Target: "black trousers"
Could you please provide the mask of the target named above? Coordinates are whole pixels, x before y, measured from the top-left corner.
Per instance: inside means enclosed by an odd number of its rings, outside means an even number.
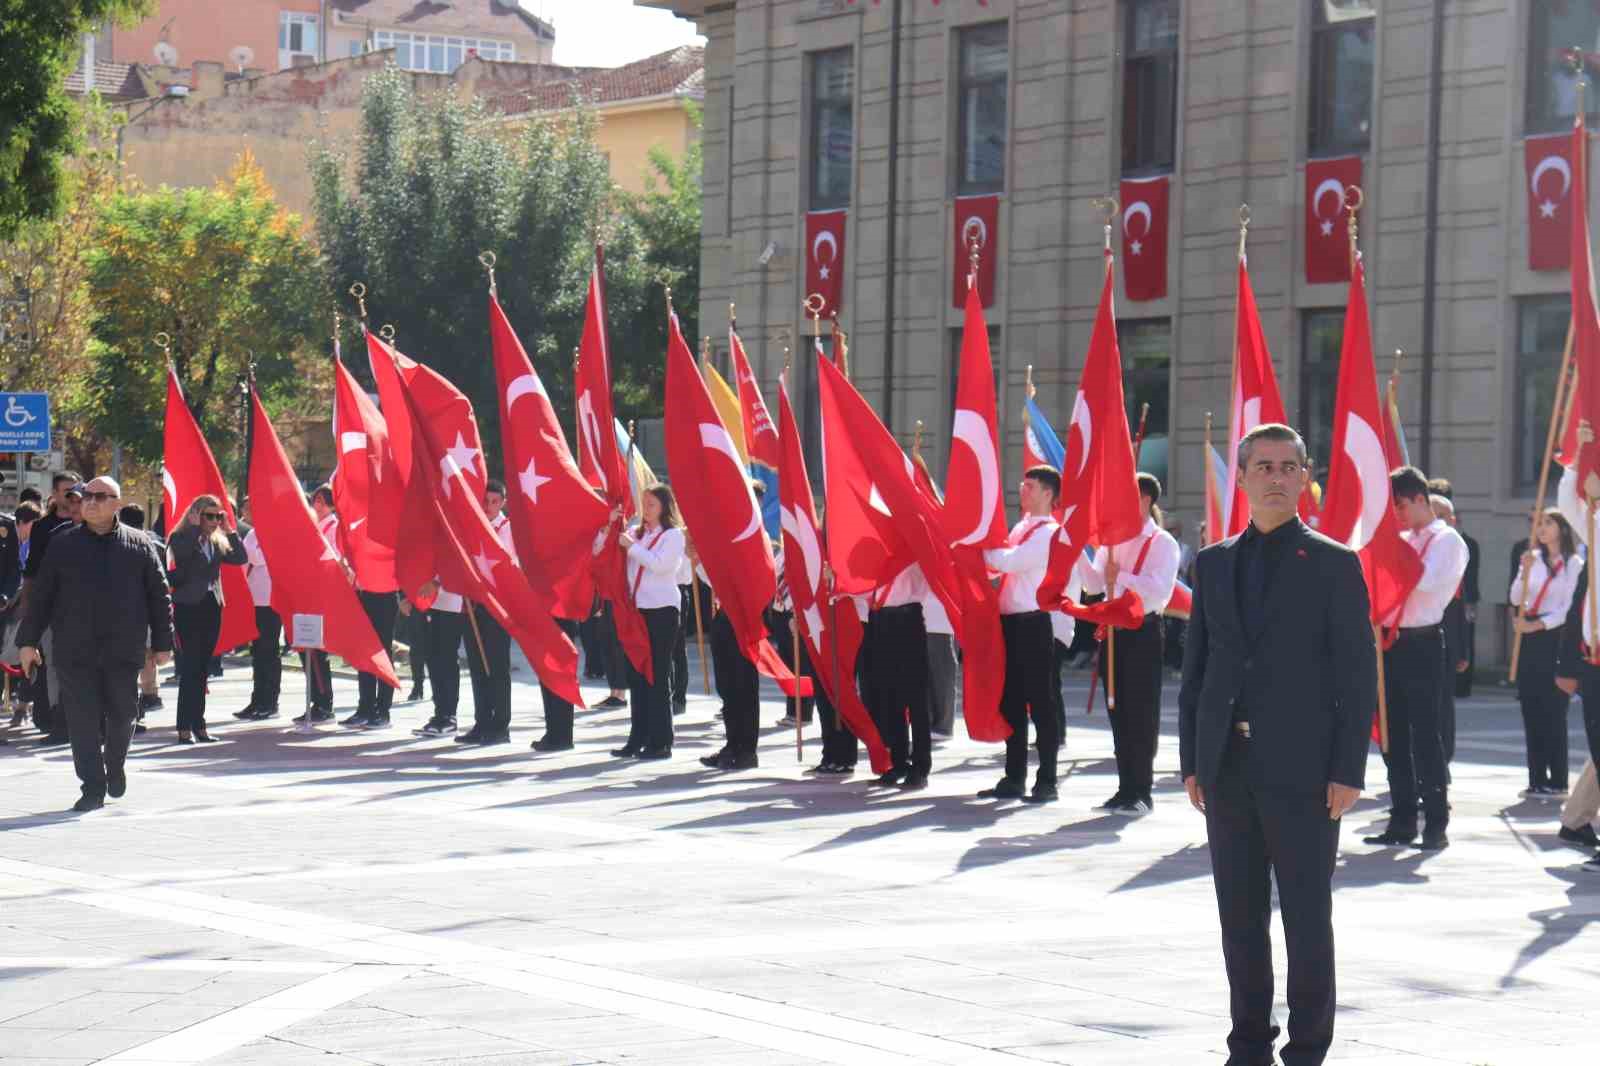
[[[63,715],[72,750],[74,767],[85,796],[104,798],[108,773],[114,776],[122,774],[137,716],[137,678],[142,664],[57,664],[61,706],[57,709]],[[209,661],[207,657],[196,656],[203,674]]]
[[[649,637],[655,681],[651,682],[630,665],[630,733],[627,746],[639,749],[670,749],[673,743],[672,710],[670,700],[670,671],[661,667],[670,661],[671,650],[679,628],[679,612],[676,607],[649,608],[641,611]]]
[[[1029,713],[1031,708],[1037,740],[1039,767],[1036,780],[1039,786],[1055,785],[1057,778],[1058,730],[1056,698],[1051,696],[1051,684],[1055,673],[1054,640],[1048,615],[1042,611],[1003,615],[1000,619],[1006,659],[1004,685],[999,708],[1013,731],[1006,741],[1005,777],[1020,786],[1027,778]]]
[[[1444,760],[1446,764],[1446,784],[1450,783],[1449,764],[1454,760],[1456,744],[1456,728],[1458,688],[1456,682],[1456,664],[1452,661],[1447,647],[1445,651],[1441,675],[1439,711],[1439,729]]]
[[[606,656],[601,636],[602,623],[601,618],[603,607],[597,599],[592,608],[590,616],[579,624],[579,636],[583,657],[583,678],[596,681],[605,677],[605,662]]]
[[[541,685],[541,692],[545,725],[545,740],[562,744],[571,744],[573,740],[574,704],[560,696],[548,687]],[[570,620],[555,618],[556,625],[571,638],[577,638],[578,623]]]
[[[812,661],[809,647],[802,642],[802,674],[813,679],[816,713],[822,736],[822,763],[851,767],[857,764],[859,757],[859,741],[840,717],[819,675],[818,669]],[[841,677],[840,684],[854,684],[854,677]],[[831,665],[825,665],[822,669],[831,669]],[[847,609],[853,609],[852,605],[846,604]]]
[[[1108,712],[1112,730],[1119,781],[1119,793],[1131,798],[1150,799],[1153,779],[1153,762],[1158,750],[1164,662],[1162,620],[1158,615],[1148,614],[1138,630],[1119,629],[1115,631],[1115,709]],[[1108,656],[1103,645],[1098,659],[1101,679],[1105,683]]]
[[[608,602],[604,608],[600,629],[600,640],[605,652],[605,669],[607,683],[612,690],[621,691],[630,688],[632,668],[618,635],[612,607]],[[668,655],[663,653],[657,661],[665,664],[668,660]],[[667,671],[663,670],[661,676],[667,679]]]
[[[251,647],[252,691],[250,706],[258,710],[277,709],[280,697],[282,665],[281,656],[281,619],[271,607],[257,605],[254,609],[258,635]]]
[[[1415,828],[1419,800],[1431,829],[1444,830],[1449,820],[1444,752],[1438,721],[1439,695],[1444,660],[1442,632],[1403,634],[1384,655],[1384,675],[1389,732],[1389,750],[1385,757],[1393,809],[1391,828],[1406,831]]]
[[[432,679],[434,718],[453,721],[457,717],[460,683],[460,666],[458,653],[466,624],[464,613],[434,609],[427,612],[429,636],[427,646],[428,669]],[[477,655],[475,644],[470,654]]]
[[[403,636],[409,649],[409,666],[414,690],[420,694],[426,682],[429,652],[429,613],[413,608],[397,620],[397,634]]]
[[[715,670],[716,689],[721,699],[726,737],[725,752],[737,755],[756,753],[759,735],[759,676],[756,668],[741,651],[731,622],[723,611],[718,610],[712,619],[710,629],[711,653]]]
[[[1059,729],[1058,740],[1064,739],[1066,732],[1066,707],[1062,686],[1063,668],[1071,653],[1068,645],[1058,640],[1053,640],[1053,658],[1052,691]]]
[[[926,629],[920,603],[875,610],[872,615],[872,633],[870,701],[868,705],[896,770],[924,774],[931,770],[931,719],[928,695],[928,671]]]
[[[1578,668],[1579,693],[1590,757],[1600,766],[1600,667],[1584,662]]]
[[[307,689],[313,709],[331,710],[333,705],[333,696],[331,670],[328,654],[324,651],[312,651],[300,653],[302,666],[307,676]]]
[[[957,661],[953,635],[944,633],[930,633],[927,637],[930,717],[932,728],[943,734],[953,734],[955,717],[956,689],[958,681]]]
[[[392,655],[395,630],[398,616],[398,602],[394,592],[371,592],[358,589],[358,597],[386,653]],[[367,712],[384,717],[389,715],[395,690],[384,683],[374,673],[358,672],[358,711]]]
[[[174,604],[174,620],[178,642],[187,650],[179,662],[179,693],[175,727],[182,732],[205,731],[206,690],[212,651],[220,634],[222,607],[214,598],[208,596],[197,604]]]
[[[484,606],[469,601],[468,606],[473,612],[482,644],[480,650],[478,639],[471,631],[469,619],[466,635],[469,672],[474,701],[474,728],[485,734],[508,733],[510,724],[510,637]]]
[[[1340,823],[1328,818],[1324,789],[1288,794],[1262,789],[1260,768],[1251,757],[1249,740],[1231,735],[1216,781],[1206,792],[1206,823],[1230,994],[1229,1063],[1250,1066],[1272,1063],[1272,1044],[1279,1031],[1272,1018],[1274,987],[1271,944],[1272,878],[1276,877],[1288,963],[1289,1043],[1280,1051],[1282,1066],[1320,1066],[1332,1042],[1336,1002],[1334,941],[1331,914],[1331,879],[1335,867]]]
[[[689,681],[689,673],[687,652],[688,626],[680,625],[673,649],[670,688],[671,701],[676,708],[686,704]],[[687,619],[692,617],[693,604],[690,590],[692,586],[680,586],[680,618]]]
[[[1549,786],[1565,791],[1568,785],[1569,751],[1567,720],[1570,697],[1555,686],[1556,663],[1562,631],[1558,628],[1529,634],[1523,637],[1518,670],[1517,688],[1525,734],[1529,786]]]

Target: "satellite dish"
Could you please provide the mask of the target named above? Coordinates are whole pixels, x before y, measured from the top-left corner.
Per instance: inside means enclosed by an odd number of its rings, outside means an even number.
[[[254,60],[254,50],[245,45],[237,45],[229,51],[229,59],[241,73]]]
[[[154,55],[158,63],[167,66],[175,66],[178,59],[178,50],[167,41],[160,41],[153,48]]]

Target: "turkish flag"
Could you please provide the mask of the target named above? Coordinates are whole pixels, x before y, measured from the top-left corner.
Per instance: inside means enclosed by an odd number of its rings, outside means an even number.
[[[1248,502],[1237,476],[1239,443],[1247,433],[1261,425],[1270,423],[1287,424],[1287,418],[1249,276],[1246,258],[1241,257],[1237,269],[1235,337],[1235,370],[1231,403],[1232,437],[1227,468],[1227,498],[1232,501],[1227,511],[1227,529],[1217,539],[1242,533],[1250,520]]]
[[[1362,161],[1360,155],[1308,161],[1305,168],[1306,188],[1305,241],[1306,249],[1306,278],[1309,283],[1341,282],[1350,280],[1349,248],[1346,213],[1346,189],[1362,181]]]
[[[493,293],[488,306],[499,403],[507,492],[506,504],[521,567],[533,589],[556,600],[558,617],[574,620],[587,619],[593,604],[594,587],[589,568],[595,537],[607,523],[609,506],[581,474],[570,451],[546,390]]]
[[[1007,540],[999,458],[995,383],[986,323],[975,285],[969,287],[966,299],[951,447],[945,484],[946,492],[944,508],[948,539],[954,544],[979,550],[1006,546]]]
[[[163,484],[164,527],[169,538],[180,526],[194,500],[201,495],[211,495],[220,500],[230,528],[236,524],[236,517],[219,468],[185,400],[174,370],[169,363],[167,402],[164,427]],[[252,597],[241,566],[222,566],[220,576],[224,600],[221,627],[214,652],[220,654],[253,641],[257,635]]]
[[[702,566],[735,633],[741,651],[763,674],[792,683],[793,675],[767,639],[764,613],[776,595],[776,566],[770,542],[766,536],[748,474],[719,415],[680,330],[676,314],[669,312],[669,327],[664,434],[668,463],[682,515]]]
[[[986,576],[977,579],[955,563],[940,507],[915,482],[914,466],[865,400],[830,360],[818,358],[819,404],[827,465],[829,557],[838,578],[844,572],[859,585],[846,591],[865,592],[887,584],[911,561],[920,565],[931,590],[946,610],[964,658],[963,683],[964,715],[970,737],[983,741],[1004,740],[1012,731],[998,711],[1005,666],[1005,650],[1000,636],[997,602]],[[879,568],[873,581],[855,567],[871,563]]]
[[[995,277],[997,257],[999,195],[957,197],[954,203],[955,249],[953,307],[965,307],[972,274],[971,253],[976,242],[978,252],[976,285],[981,307],[992,307],[995,299]]]
[[[819,314],[825,317],[842,311],[845,240],[847,212],[843,209],[831,211],[808,211],[805,220],[805,297],[815,293],[823,299]]]
[[[778,478],[781,451],[777,432],[737,330],[730,325],[729,336],[732,369],[737,385],[742,428],[751,475],[764,486],[765,492],[760,502],[764,526],[772,537],[777,537],[780,527],[780,502]]]
[[[823,586],[822,536],[805,464],[803,446],[784,380],[780,377],[779,394],[780,451],[779,478],[784,575],[794,609],[793,617],[806,644],[816,677],[850,732],[865,742],[874,773],[887,771],[892,761],[867,707],[863,704],[855,682],[857,661],[865,630],[852,601]]]
[[[1569,133],[1526,138],[1524,144],[1528,202],[1528,245],[1529,267],[1535,271],[1565,271],[1571,264],[1570,235],[1574,197],[1573,137]]]
[[[1125,290],[1130,301],[1139,302],[1164,298],[1167,293],[1168,199],[1170,177],[1161,176],[1147,179],[1125,179],[1121,182],[1120,194],[1123,207],[1121,227]]]
[[[1074,404],[1062,476],[1063,519],[1060,531],[1052,541],[1048,567],[1037,598],[1043,609],[1067,609],[1065,592],[1077,559],[1087,544],[1114,545],[1136,537],[1146,521],[1137,489],[1135,459],[1127,419],[1114,312],[1113,260],[1108,252],[1099,307]]]
[[[1597,312],[1593,274],[1593,259],[1588,227],[1588,166],[1587,135],[1581,113],[1571,134],[1570,156],[1574,160],[1572,198],[1576,206],[1571,212],[1570,241],[1573,374],[1572,408],[1568,421],[1569,446],[1563,450],[1575,467],[1580,498],[1592,508],[1600,502],[1600,448],[1594,441],[1594,428],[1600,425],[1600,316]]]
[[[272,577],[271,607],[281,617],[294,648],[323,650],[339,656],[360,671],[374,675],[393,688],[400,687],[394,668],[348,578],[336,552],[323,537],[288,458],[257,395],[252,388],[253,445],[248,476],[249,495],[254,504],[255,531]]]
[[[1340,361],[1328,482],[1318,528],[1319,532],[1360,552],[1371,603],[1372,621],[1390,620],[1420,579],[1423,567],[1415,550],[1402,539],[1392,503],[1389,468],[1380,433],[1381,411],[1366,299],[1364,265],[1358,260],[1351,280]]]
[[[338,532],[342,554],[354,569],[359,587],[367,592],[392,592],[398,589],[395,562],[405,491],[388,445],[388,432],[382,416],[335,351],[334,435],[338,458],[332,486],[336,508],[340,516]]]

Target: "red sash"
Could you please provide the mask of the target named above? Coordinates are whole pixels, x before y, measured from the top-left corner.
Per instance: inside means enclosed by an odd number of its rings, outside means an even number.
[[[1559,575],[1564,568],[1565,560],[1558,560],[1553,570],[1547,566],[1547,575],[1538,592],[1533,602],[1524,614],[1524,618],[1536,618],[1540,615],[1539,609],[1551,583],[1555,576]]]
[[[645,569],[644,565],[641,563],[632,583],[630,591],[630,598],[637,604],[637,593],[640,586]],[[666,531],[666,527],[661,527],[644,547],[648,551],[652,551]]]

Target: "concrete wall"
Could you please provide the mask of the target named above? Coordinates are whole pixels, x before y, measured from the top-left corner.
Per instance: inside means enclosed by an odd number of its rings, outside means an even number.
[[[1011,39],[1006,180],[999,226],[995,345],[1008,484],[1019,472],[1024,366],[1034,364],[1040,403],[1063,424],[1087,345],[1100,276],[1101,223],[1089,200],[1114,190],[1119,177],[1122,6],[1112,0],[991,0],[987,5],[906,3],[901,44],[896,364],[890,403],[893,428],[908,441],[916,418],[931,426],[929,456],[941,470],[946,455],[956,310],[949,305],[953,265],[954,31],[964,24],[1008,19]],[[1251,274],[1291,418],[1299,414],[1303,312],[1345,306],[1345,287],[1305,283],[1302,229],[1311,5],[1301,0],[1191,0],[1182,9],[1177,161],[1172,188],[1167,298],[1131,305],[1119,288],[1119,317],[1172,319],[1170,503],[1193,524],[1202,510],[1202,434],[1207,409],[1226,421],[1238,205],[1251,204]],[[707,38],[702,324],[713,337],[732,300],[762,383],[773,393],[782,347],[810,328],[801,315],[806,115],[804,53],[844,45],[855,47],[855,183],[847,239],[845,312],[856,384],[883,410],[890,6],[811,0],[739,0],[709,7],[699,23]],[[1510,541],[1525,534],[1528,499],[1513,487],[1516,296],[1565,291],[1567,276],[1526,269],[1522,137],[1527,0],[1451,0],[1445,4],[1431,473],[1453,478],[1464,525],[1483,545],[1481,651],[1492,657],[1498,624],[1487,604],[1504,600]],[[1379,5],[1372,145],[1366,154],[1362,244],[1368,266],[1375,344],[1385,372],[1393,349],[1421,350],[1431,0],[1393,0]],[[1400,385],[1400,408],[1415,452],[1420,420],[1419,359],[1409,358]],[[779,251],[763,269],[756,257],[771,240]],[[813,386],[795,389],[808,404]]]
[[[661,183],[649,161],[650,150],[660,146],[676,160],[682,160],[695,134],[683,100],[670,100],[637,107],[627,106],[602,108],[595,142],[607,157],[613,183],[631,193],[643,192],[647,184],[647,175],[659,188]]]

